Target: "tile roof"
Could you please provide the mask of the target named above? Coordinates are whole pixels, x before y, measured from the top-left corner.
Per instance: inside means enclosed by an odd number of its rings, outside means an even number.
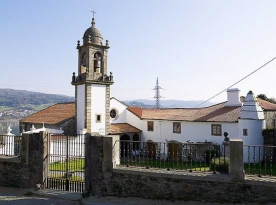
[[[128,107],[127,109],[135,115],[140,118],[141,118],[142,114],[142,108],[140,107]]]
[[[141,130],[127,123],[113,123],[115,124],[110,124],[109,133],[109,134],[113,135],[115,134],[132,133],[138,133],[142,132]]]
[[[209,107],[201,108],[179,108],[157,109],[142,109],[142,114],[141,119],[163,120],[186,121],[205,122],[237,122],[240,116],[241,106],[225,107],[225,102],[223,103],[217,104]]]
[[[34,114],[20,120],[20,122],[31,123],[43,123],[50,125],[58,124],[68,120],[73,117],[75,116],[75,102],[71,102],[67,103],[60,103],[53,105]]]
[[[276,111],[276,104],[272,103],[262,99],[258,98],[257,99],[256,97],[257,101],[264,111]],[[240,97],[241,101],[242,102],[243,102],[245,98],[246,97],[242,96]]]
[[[276,111],[276,104],[269,102],[259,98],[257,98],[257,102],[258,101],[260,106],[262,107],[264,111]]]

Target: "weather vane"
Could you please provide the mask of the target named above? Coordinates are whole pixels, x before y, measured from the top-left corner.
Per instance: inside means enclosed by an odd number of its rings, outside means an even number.
[[[90,12],[94,13],[93,14],[93,18],[94,18],[94,14],[96,14],[96,12],[94,10]]]

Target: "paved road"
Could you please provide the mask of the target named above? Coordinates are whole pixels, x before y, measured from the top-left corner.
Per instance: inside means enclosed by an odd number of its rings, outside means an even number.
[[[82,204],[85,205],[235,205],[231,203],[223,203],[225,204],[218,203],[198,202],[192,202],[176,201],[156,200],[152,200],[136,198],[126,198],[108,197],[90,197],[82,200]],[[269,203],[271,204],[266,204],[269,205],[276,205],[276,203]],[[259,204],[252,203],[249,205],[257,205]],[[234,204],[237,205],[246,205],[244,204]]]
[[[58,197],[52,196],[44,196],[32,194],[33,193],[26,191],[28,190],[12,188],[0,187],[0,204],[3,205],[81,205],[80,201],[74,201],[67,199],[63,199]]]
[[[183,205],[221,205],[217,203],[195,202],[172,201],[158,200],[151,200],[136,198],[129,198],[107,197],[90,197],[83,199],[81,198],[81,194],[77,193],[68,192],[62,191],[49,190],[49,189],[38,191],[33,191],[31,192],[27,190],[23,189],[0,187],[0,205],[123,205]],[[222,205],[232,205],[234,204],[226,203]],[[268,205],[276,205],[276,203],[271,203]]]

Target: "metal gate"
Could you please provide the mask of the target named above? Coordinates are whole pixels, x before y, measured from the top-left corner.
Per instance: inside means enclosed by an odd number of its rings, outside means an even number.
[[[49,134],[49,144],[48,142],[49,147],[48,151],[49,155],[49,160],[48,175],[46,183],[46,188],[52,189],[69,191],[76,192],[82,192],[85,187],[84,181],[85,181],[84,175],[85,161],[85,146],[84,139],[85,135],[75,135],[53,134]]]

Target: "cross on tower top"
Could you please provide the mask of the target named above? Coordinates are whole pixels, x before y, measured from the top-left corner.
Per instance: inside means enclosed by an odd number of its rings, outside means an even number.
[[[90,12],[94,13],[93,14],[93,18],[94,18],[94,14],[96,14],[96,12],[94,10]]]

